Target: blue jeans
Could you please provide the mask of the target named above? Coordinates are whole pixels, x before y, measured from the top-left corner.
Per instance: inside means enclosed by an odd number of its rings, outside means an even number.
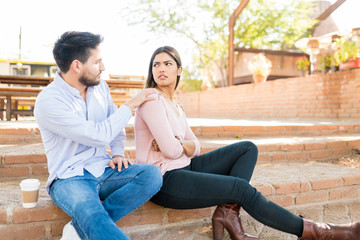
[[[75,228],[82,239],[94,239],[99,240],[104,239],[129,239],[117,226],[115,222],[148,201],[152,196],[158,192],[162,184],[162,175],[158,168],[152,165],[142,164],[135,164],[128,167],[128,169],[123,168],[119,173],[117,169],[106,168],[103,175],[97,178],[85,170],[83,176],[77,176],[66,179],[59,179],[54,182],[50,189],[50,195],[54,203],[67,213],[72,219],[72,224]]]

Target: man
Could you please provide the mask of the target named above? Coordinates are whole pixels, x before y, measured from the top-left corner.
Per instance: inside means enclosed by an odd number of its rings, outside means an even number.
[[[155,92],[151,89],[143,90],[117,109],[111,97],[108,85],[100,77],[104,67],[99,46],[102,41],[102,37],[88,32],[65,32],[56,42],[53,51],[54,58],[60,70],[56,75],[54,81],[45,88],[37,97],[34,113],[39,127],[46,152],[48,162],[49,176],[46,187],[54,203],[66,212],[73,220],[64,227],[62,239],[130,239],[116,226],[115,222],[147,201],[158,191],[162,183],[162,176],[157,167],[144,164],[135,164],[132,160],[124,158],[125,136],[124,129],[132,115],[132,111],[144,102],[154,100],[149,95]],[[107,153],[106,148],[109,144],[112,157]]]

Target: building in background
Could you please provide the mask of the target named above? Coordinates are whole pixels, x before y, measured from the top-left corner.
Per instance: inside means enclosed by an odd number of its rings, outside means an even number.
[[[54,77],[56,72],[58,69],[56,63],[48,62],[38,62],[24,61],[12,60],[0,59],[0,75],[5,75],[26,76],[49,77]]]

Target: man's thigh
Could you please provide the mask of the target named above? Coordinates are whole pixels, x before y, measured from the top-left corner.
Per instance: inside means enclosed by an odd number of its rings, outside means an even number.
[[[145,185],[151,184],[152,180],[151,178],[152,174],[153,166],[146,164],[135,164],[130,166],[126,169],[123,167],[119,172],[116,165],[116,169],[106,168],[105,172],[100,178],[100,185],[99,194],[101,199],[104,200],[110,195],[114,192],[128,184],[133,181],[142,181],[138,184],[144,184],[144,187],[146,187]],[[143,177],[138,177],[141,175]]]
[[[77,176],[66,179],[59,179],[55,181],[52,185],[50,189],[50,195],[54,203],[66,212],[68,215],[73,216],[75,211],[82,210],[78,208],[85,208],[96,205],[101,206],[101,203],[98,192],[99,181],[88,172],[84,171],[85,172],[84,176]]]

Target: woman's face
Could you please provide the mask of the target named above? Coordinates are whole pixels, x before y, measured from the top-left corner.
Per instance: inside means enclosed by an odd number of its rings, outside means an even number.
[[[176,63],[174,59],[168,54],[164,52],[162,52],[155,56],[152,67],[152,72],[154,79],[156,83],[159,87],[170,87],[175,90],[176,80],[177,82],[177,76],[180,76],[182,69],[182,67],[178,68]]]

